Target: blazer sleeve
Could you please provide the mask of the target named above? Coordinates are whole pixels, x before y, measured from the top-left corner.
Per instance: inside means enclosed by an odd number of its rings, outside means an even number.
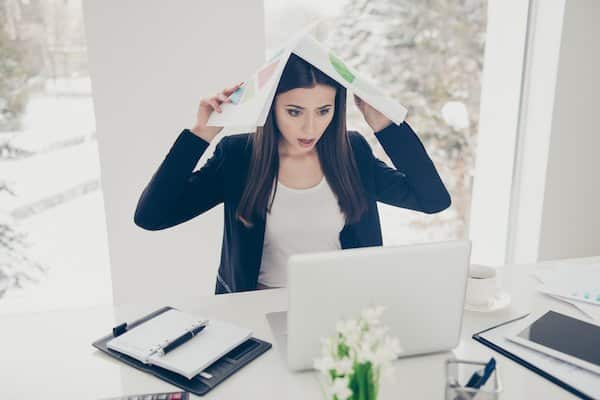
[[[369,145],[369,153],[372,159],[375,184],[375,196],[377,201],[396,206],[423,212],[428,214],[437,213],[449,207],[451,203],[451,198],[436,169],[419,138],[406,121],[398,125],[392,122],[389,126],[374,134],[391,160],[395,168],[390,167],[374,156]]]
[[[210,144],[185,128],[180,134],[163,161],[140,196],[134,215],[134,221],[136,225],[147,230],[159,230],[175,226],[203,213],[224,201],[224,172],[226,136],[217,144],[214,154],[200,170],[192,172],[199,160]]]

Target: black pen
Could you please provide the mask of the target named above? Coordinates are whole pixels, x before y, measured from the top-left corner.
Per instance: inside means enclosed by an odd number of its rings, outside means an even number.
[[[162,348],[160,351],[163,355],[168,353],[177,347],[191,339],[206,328],[208,321],[206,321],[187,332]]]

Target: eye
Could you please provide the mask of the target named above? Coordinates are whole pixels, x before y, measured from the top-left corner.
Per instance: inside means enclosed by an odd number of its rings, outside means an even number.
[[[295,109],[287,109],[288,114],[293,117],[295,117],[299,115],[300,113],[300,111]]]
[[[322,117],[323,116],[329,113],[330,109],[328,108],[329,109],[324,109],[319,111],[319,113]]]

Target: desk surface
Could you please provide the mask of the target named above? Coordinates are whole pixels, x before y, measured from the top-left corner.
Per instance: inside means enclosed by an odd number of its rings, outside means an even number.
[[[103,306],[80,309],[4,316],[0,318],[0,342],[3,346],[0,360],[0,397],[10,399],[49,398],[72,399],[96,399],[129,394],[174,391],[175,387],[116,361],[92,348],[91,343],[108,332],[111,327],[123,321],[133,320],[164,304],[145,305]],[[394,362],[395,372],[392,378],[381,383],[380,399],[414,398],[425,399],[443,399],[445,377],[444,364],[446,359],[453,355],[458,358],[486,360],[493,355],[497,360],[504,388],[502,399],[550,398],[555,399],[573,399],[572,395],[519,365],[492,351],[471,339],[473,333],[526,312],[551,308],[561,312],[584,317],[575,307],[552,299],[535,291],[536,281],[528,274],[537,268],[550,268],[558,262],[546,262],[535,265],[511,265],[500,269],[504,288],[512,295],[512,302],[509,308],[492,313],[478,313],[465,311],[460,344],[451,352],[402,359]],[[272,342],[274,347],[209,393],[206,399],[261,399],[276,396],[283,399],[324,399],[316,372],[290,373],[286,369],[265,317],[266,312],[287,310],[287,292],[283,289],[278,289],[208,297],[200,304],[170,304],[191,312],[232,321],[252,329],[257,337]],[[559,261],[577,264],[600,262],[600,257]]]

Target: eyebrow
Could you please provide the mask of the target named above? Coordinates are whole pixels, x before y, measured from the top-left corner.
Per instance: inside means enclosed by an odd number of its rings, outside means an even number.
[[[287,104],[286,107],[289,106],[295,107],[296,108],[303,109],[305,108],[294,104]],[[334,105],[330,104],[326,104],[326,105],[321,106],[316,109],[322,109],[327,107],[331,107]]]

